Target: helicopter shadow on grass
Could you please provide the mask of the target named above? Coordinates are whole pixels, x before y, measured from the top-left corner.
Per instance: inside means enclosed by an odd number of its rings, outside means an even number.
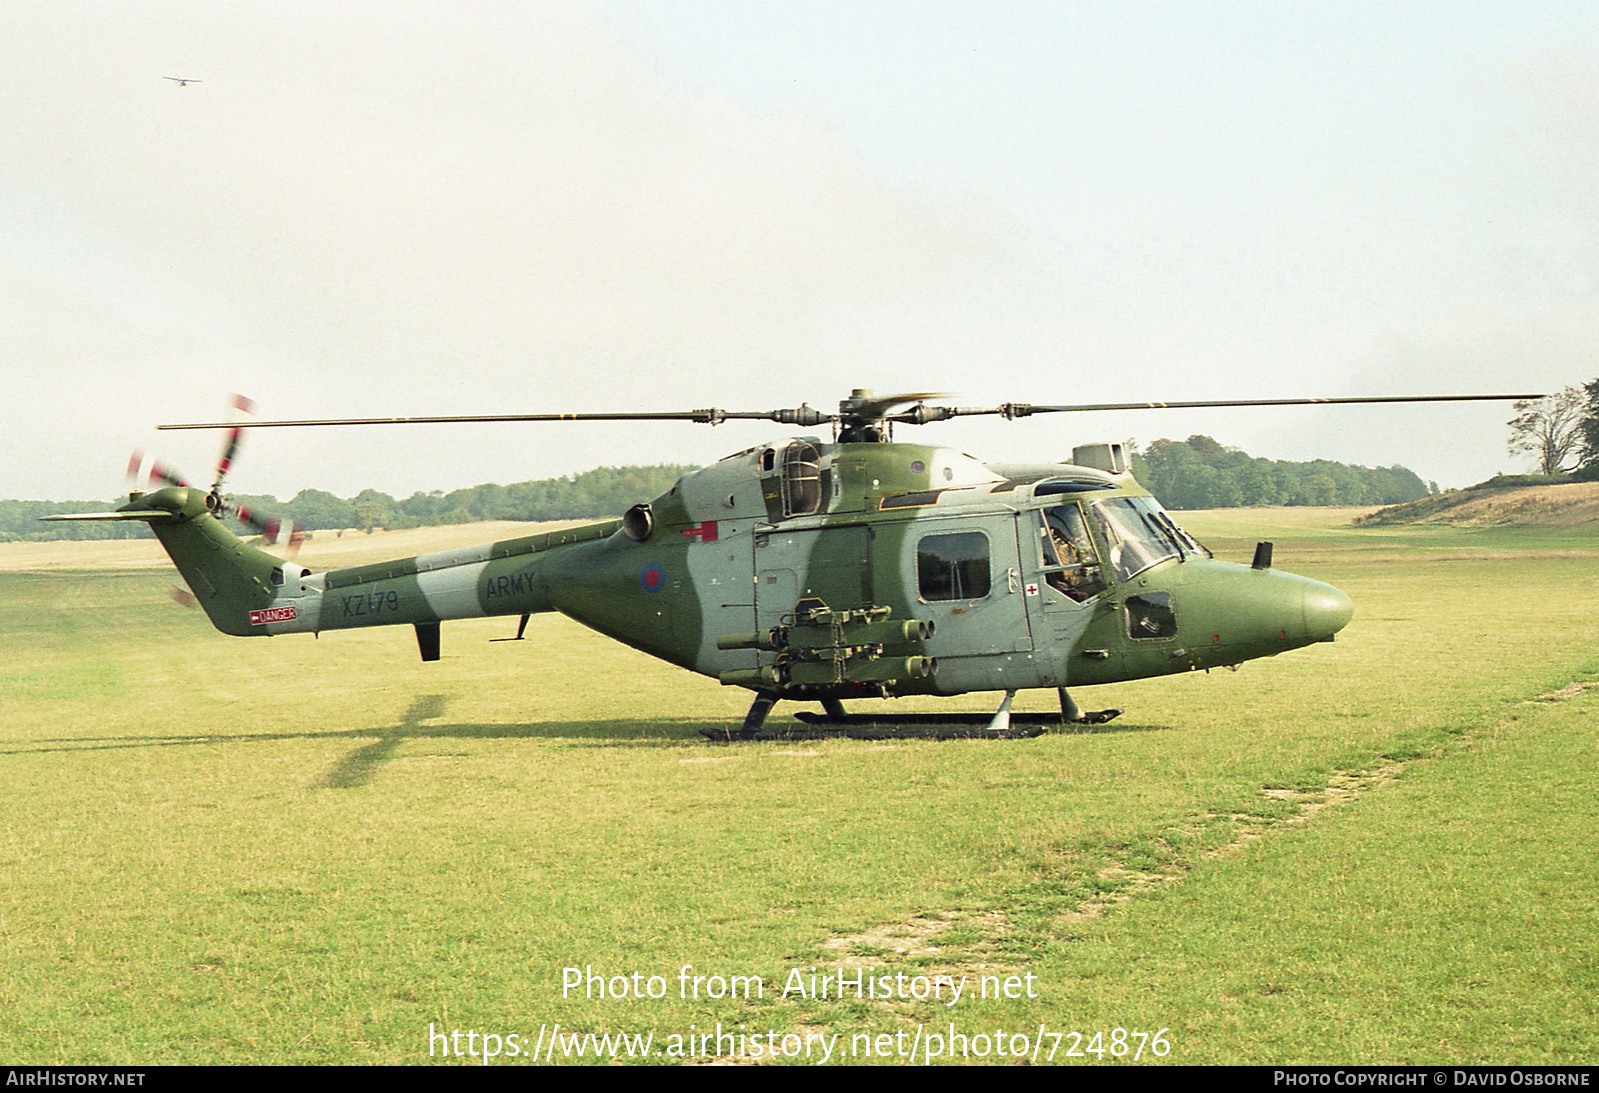
[[[725,739],[707,739],[702,730],[730,734],[736,728],[726,721],[694,718],[665,718],[648,722],[626,719],[510,724],[434,724],[446,713],[449,695],[418,696],[397,723],[331,731],[167,734],[141,736],[45,738],[20,747],[0,749],[0,756],[249,743],[325,740],[370,740],[347,754],[314,785],[322,788],[351,789],[369,784],[383,765],[395,758],[402,744],[411,740],[488,739],[564,740],[572,743],[593,742],[609,747],[658,748],[662,746],[722,747],[730,744],[784,743],[781,733],[787,728],[801,733],[810,727],[798,722],[778,721],[769,725],[774,739],[749,742]],[[1051,735],[1083,735],[1168,731],[1170,726],[1115,722],[1107,724],[1051,726]]]
[[[704,742],[699,730],[724,727],[722,721],[682,718],[665,718],[646,723],[635,720],[529,723],[428,724],[444,715],[449,695],[418,696],[396,724],[321,731],[162,733],[133,735],[52,737],[20,742],[10,748],[0,748],[0,756],[229,744],[322,740],[373,740],[349,755],[322,783],[332,785],[360,784],[363,770],[370,770],[393,756],[398,744],[411,739],[545,739],[596,740],[624,746],[651,746]]]
[[[699,731],[717,724],[695,719],[667,719],[646,723],[629,720],[492,725],[478,724],[424,724],[443,716],[448,699],[440,694],[416,698],[397,726],[318,735],[344,737],[377,736],[376,740],[348,754],[319,784],[329,788],[354,788],[368,783],[382,764],[393,758],[400,745],[407,740],[434,739],[560,739],[605,742],[607,746],[642,747],[706,743]]]

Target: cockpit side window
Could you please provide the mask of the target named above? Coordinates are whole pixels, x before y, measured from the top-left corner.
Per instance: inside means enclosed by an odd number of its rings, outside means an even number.
[[[1101,573],[1098,554],[1088,530],[1082,512],[1076,504],[1065,504],[1042,510],[1041,541],[1046,584],[1071,599],[1079,602],[1089,599],[1104,589],[1105,583]]]

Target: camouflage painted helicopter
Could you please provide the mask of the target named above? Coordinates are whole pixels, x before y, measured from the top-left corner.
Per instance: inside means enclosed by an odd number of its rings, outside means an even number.
[[[215,486],[208,493],[163,472],[164,488],[131,496],[116,512],[70,517],[147,521],[216,628],[231,635],[256,636],[410,624],[425,662],[439,659],[442,622],[483,616],[520,616],[519,639],[533,613],[556,611],[642,651],[755,694],[738,735],[753,738],[778,701],[820,702],[825,713],[800,717],[842,726],[867,719],[844,713],[844,699],[1003,691],[998,713],[974,720],[986,732],[1009,733],[1011,700],[1019,689],[1056,688],[1063,722],[1101,723],[1121,711],[1083,712],[1066,689],[1225,666],[1332,639],[1352,617],[1351,599],[1331,585],[1272,569],[1270,542],[1258,545],[1252,566],[1218,562],[1134,479],[1121,443],[1077,446],[1069,463],[991,464],[949,448],[892,442],[892,428],[978,414],[1015,418],[1044,413],[1121,409],[1524,399],[1526,395],[1308,399],[970,408],[929,405],[932,394],[877,395],[858,389],[832,415],[809,407],[774,411],[524,415],[258,422],[255,427],[505,421],[759,419],[804,428],[831,426],[832,441],[806,435],[749,448],[681,478],[669,491],[611,520],[478,546],[318,573],[244,543],[220,519],[236,509],[221,495],[221,480],[239,440],[236,423],[161,426],[232,429]]]

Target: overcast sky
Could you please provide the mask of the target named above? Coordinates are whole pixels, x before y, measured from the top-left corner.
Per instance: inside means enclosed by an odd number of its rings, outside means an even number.
[[[852,387],[957,393],[959,405],[1553,390],[1599,376],[1599,6],[1585,3],[875,3],[610,0],[600,3],[9,3],[0,36],[0,337],[5,383],[0,497],[97,498],[117,493],[129,449],[143,446],[207,482],[221,437],[154,432],[156,423],[223,417],[231,392],[250,394],[264,417],[834,406]],[[514,426],[259,431],[248,436],[230,487],[288,497],[304,487],[394,493],[547,477],[605,464],[706,461],[783,432],[778,425]],[[1527,466],[1505,453],[1507,406],[1061,415],[1022,422],[955,421],[899,434],[1001,460],[1061,458],[1086,441],[1206,434],[1260,456],[1406,465],[1447,487]]]

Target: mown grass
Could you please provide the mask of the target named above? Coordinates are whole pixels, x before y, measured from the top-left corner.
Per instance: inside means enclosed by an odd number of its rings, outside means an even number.
[[[849,1033],[954,1021],[958,1029],[1169,1030],[1173,1061],[1556,1061],[1592,1059],[1595,968],[1594,690],[1557,701],[1532,700],[1599,671],[1599,548],[1591,533],[1378,529],[1279,523],[1260,535],[1236,512],[1185,520],[1225,556],[1247,557],[1255,537],[1275,538],[1278,565],[1339,584],[1358,606],[1339,642],[1218,673],[1122,685],[1078,697],[1129,712],[1100,731],[1057,733],[1032,741],[709,745],[696,730],[740,718],[744,697],[548,616],[533,619],[525,643],[487,643],[514,631],[514,619],[446,626],[442,662],[419,664],[409,629],[255,641],[223,638],[164,598],[171,579],[159,570],[0,574],[0,712],[0,1057],[30,1063],[426,1061],[428,1025],[534,1036],[543,1022],[574,1031],[807,1028]],[[895,969],[1033,972],[1040,998],[938,1005],[775,998],[788,969],[837,964],[828,940],[916,920],[949,921],[920,956],[857,945]],[[589,966],[604,973],[666,976],[674,989],[661,1001],[562,999],[562,968]],[[1399,778],[1297,824],[1298,805],[1262,791],[1324,788],[1333,774],[1401,762]],[[768,997],[747,1002],[678,999],[676,973],[687,963],[698,972],[763,976]],[[945,705],[987,708],[981,695]]]

